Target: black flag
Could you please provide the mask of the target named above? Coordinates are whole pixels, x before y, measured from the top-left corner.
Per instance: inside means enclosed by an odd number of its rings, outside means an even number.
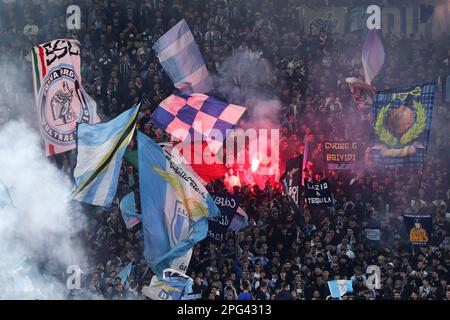
[[[430,240],[432,229],[432,216],[428,214],[426,215],[420,215],[404,214],[403,217],[406,229],[409,236],[409,239],[412,245],[427,245]]]
[[[327,178],[317,182],[309,182],[305,179],[304,183],[305,183],[306,201],[308,208],[312,209],[317,208],[321,209],[334,206],[333,200],[331,196],[331,192],[329,186]]]
[[[286,167],[285,171],[281,177],[280,176],[280,181],[282,185],[283,189],[283,194],[288,196],[294,201],[297,206],[299,205],[299,197],[301,184],[302,170],[302,155],[298,155],[298,156],[291,159],[286,163]]]
[[[218,242],[223,242],[225,235],[228,230],[229,226],[232,221],[235,214],[239,207],[239,202],[237,198],[230,194],[224,194],[216,192],[211,194],[214,201],[219,209],[220,209],[221,215],[218,217],[211,218],[208,222],[209,227],[208,234],[211,241]]]

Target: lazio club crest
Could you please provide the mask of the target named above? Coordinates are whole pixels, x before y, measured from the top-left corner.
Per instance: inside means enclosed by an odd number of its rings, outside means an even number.
[[[171,223],[171,243],[174,245],[185,239],[187,239],[189,235],[191,227],[191,223],[188,215],[181,201],[177,200],[175,204],[175,211]]]

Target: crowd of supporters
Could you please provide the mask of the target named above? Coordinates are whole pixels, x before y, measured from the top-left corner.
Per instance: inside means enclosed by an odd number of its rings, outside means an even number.
[[[0,1],[0,63],[17,81],[15,87],[1,74],[0,123],[19,117],[34,118],[32,90],[29,52],[32,45],[59,38],[75,38],[80,41],[83,85],[97,103],[99,113],[104,120],[111,119],[137,102],[143,102],[138,122],[138,128],[159,141],[167,139],[166,135],[152,127],[149,116],[161,101],[174,92],[172,83],[162,69],[151,47],[156,40],[183,17],[188,22],[209,70],[214,77],[215,95],[239,104],[256,95],[276,97],[283,106],[278,119],[282,134],[281,147],[282,165],[302,148],[304,136],[309,135],[318,151],[324,140],[357,141],[366,147],[371,129],[352,101],[345,77],[362,77],[361,48],[365,35],[362,31],[342,34],[325,29],[314,35],[301,29],[297,20],[300,1],[235,0],[219,1],[106,0],[76,1],[83,13],[81,31],[67,32],[64,14],[68,1],[38,1]],[[195,246],[187,274],[194,279],[193,293],[201,293],[204,299],[250,299],[325,300],[330,294],[326,281],[336,279],[352,279],[353,293],[346,295],[345,299],[387,299],[428,300],[450,299],[450,229],[448,209],[450,202],[448,105],[439,93],[435,101],[432,129],[427,159],[423,168],[378,169],[369,165],[358,171],[331,171],[328,176],[335,201],[335,210],[311,211],[301,203],[301,212],[295,212],[277,186],[243,186],[233,190],[249,217],[249,226],[238,233],[228,232],[224,241],[219,245],[206,240]],[[89,269],[83,276],[83,289],[70,292],[70,298],[111,299],[146,299],[141,290],[153,276],[143,257],[143,234],[140,225],[126,230],[117,203],[110,209],[85,206],[87,221],[78,235],[89,260]],[[432,80],[440,81],[450,74],[450,38],[447,34],[424,37],[415,34],[398,36],[387,33],[383,38],[386,54],[385,66],[372,84],[378,89],[418,84]],[[433,231],[429,245],[412,249],[402,219],[402,213],[432,213]],[[121,172],[117,200],[132,190],[138,191],[138,176],[133,167],[124,160]],[[378,265],[381,270],[381,289],[369,290],[365,283],[368,265]],[[115,278],[118,272],[131,261],[135,266],[126,284]],[[365,230],[368,225],[381,229],[381,241],[374,243],[366,238]],[[70,172],[70,157],[63,154],[56,162]],[[15,107],[22,94],[30,97],[30,105]],[[312,162],[320,173],[320,152],[313,152]],[[38,26],[39,32],[22,33],[24,26]],[[223,180],[212,182],[213,188],[225,190]],[[231,56],[234,68],[224,70]],[[342,1],[342,5],[353,5],[355,1]],[[238,53],[244,53],[245,59],[236,59]],[[219,90],[231,85],[233,90]],[[129,149],[137,148],[133,140]]]

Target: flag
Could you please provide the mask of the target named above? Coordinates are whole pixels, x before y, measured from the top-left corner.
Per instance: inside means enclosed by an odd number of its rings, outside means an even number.
[[[333,207],[334,205],[329,186],[327,178],[317,182],[309,182],[305,179],[304,183],[305,187],[305,201],[307,204],[309,209],[313,209],[316,208],[321,209],[325,209],[328,207]]]
[[[8,189],[0,179],[0,209],[10,207],[14,206],[13,205],[12,200]]]
[[[347,293],[352,292],[353,292],[352,281],[350,280],[333,280],[327,282],[332,297],[335,298],[341,299],[341,297]]]
[[[124,159],[130,164],[132,165],[134,169],[138,170],[138,158],[137,151],[135,150],[131,151],[126,151],[124,155]]]
[[[126,282],[132,270],[133,264],[132,266],[132,262],[131,262],[126,266],[117,274],[116,278],[120,278],[123,285]]]
[[[124,112],[109,122],[92,125],[86,124],[80,124],[78,127],[78,136],[77,140],[78,148],[77,163],[74,171],[74,175],[76,186],[72,193],[73,199],[90,204],[99,206],[110,207],[117,190],[118,181],[123,155],[133,135],[135,129],[137,113],[139,109],[139,105],[135,105],[134,107]]]
[[[177,270],[171,269],[164,269],[161,277],[157,275],[152,277],[151,281],[150,286],[144,286],[142,289],[142,293],[148,297],[153,300],[188,300],[182,298],[187,296],[187,293],[192,292],[193,279],[182,273]],[[200,298],[196,294],[194,298]]]
[[[128,229],[130,229],[142,221],[142,215],[135,213],[136,209],[134,192],[130,192],[130,193],[123,197],[121,201],[119,206],[120,208],[122,217],[127,228]]]
[[[174,138],[183,141],[189,138],[188,142],[200,139],[205,140],[212,152],[217,153],[222,146],[227,136],[227,130],[233,129],[241,117],[245,113],[246,108],[233,104],[229,104],[203,94],[173,94],[162,101],[151,116],[151,122],[168,133]]]
[[[206,184],[213,180],[221,178],[227,173],[227,169],[218,156],[209,149],[206,142],[197,142],[193,141],[188,144],[180,143],[182,144],[165,143],[165,148],[168,150],[172,150],[175,145],[185,159],[185,163],[189,164],[192,169],[198,176]],[[129,163],[137,170],[139,169],[138,162],[138,154],[136,150],[125,152],[124,159]],[[197,163],[195,159],[201,159],[201,161]],[[190,153],[183,153],[190,150]]]
[[[283,188],[283,194],[288,196],[294,201],[297,206],[299,205],[299,197],[301,184],[302,170],[302,166],[303,156],[299,155],[287,161],[285,171],[281,177],[280,180],[282,184]]]
[[[302,186],[304,186],[304,182],[306,178],[306,173],[305,169],[306,169],[309,167],[307,166],[309,157],[310,149],[310,143],[308,139],[308,135],[305,135],[304,140],[303,163],[302,161],[302,179],[301,177],[302,182]]]
[[[138,132],[138,145],[139,177],[141,206],[143,214],[144,242],[144,256],[155,274],[160,275],[167,267],[185,272],[189,264],[193,245],[206,237],[208,230],[208,218],[217,216],[221,213],[205,188],[198,180],[193,172],[186,167],[181,167],[174,162],[170,153],[162,149],[158,144],[141,132]]]
[[[204,185],[208,184],[212,180],[223,178],[227,171],[227,168],[216,154],[212,152],[205,141],[190,141],[192,142],[180,143],[165,143],[164,147],[173,157],[177,157],[180,161],[180,163],[187,165],[193,170]]]
[[[237,211],[236,209],[236,214],[234,215],[232,220],[229,226],[229,229],[233,231],[238,232],[242,229],[248,226],[248,217],[245,211],[240,207],[238,207]]]
[[[70,39],[58,39],[33,47],[31,52],[33,72],[34,88],[37,111],[40,122],[40,130],[45,143],[45,149],[46,155],[52,155],[68,151],[76,148],[76,123],[87,123],[92,124],[100,122],[96,109],[96,104],[93,100],[85,91],[81,85],[80,62],[80,45],[78,41]]]
[[[188,150],[190,149],[190,153],[186,154],[183,152],[183,156],[190,165],[195,172],[199,175],[201,179],[207,183],[213,180],[219,179],[225,176],[227,169],[225,165],[218,155],[212,151],[208,146],[208,143],[204,141],[193,141],[189,143],[183,143],[179,145],[183,151]],[[201,159],[201,161],[197,162],[196,159]]]
[[[428,214],[420,214],[416,215],[410,214],[404,214],[403,218],[407,232],[409,236],[409,239],[412,245],[427,245],[430,241],[432,230],[432,216]]]
[[[346,78],[346,82],[348,83],[353,101],[354,101],[357,107],[361,113],[363,119],[370,120],[371,116],[373,100],[373,95],[375,91],[374,87],[359,79],[352,77],[348,77],[350,78]]]
[[[386,168],[390,168],[400,166],[414,166],[423,165],[425,158],[432,121],[433,103],[435,91],[435,82],[426,83],[426,84],[380,91],[375,94],[373,98],[373,105],[372,124],[373,131],[369,151],[369,159],[373,161],[375,165]]]
[[[221,243],[225,239],[225,235],[228,230],[231,223],[234,217],[239,210],[243,212],[239,205],[239,199],[231,194],[224,194],[220,192],[214,192],[212,196],[215,203],[218,207],[220,211],[221,215],[219,217],[213,218],[209,221],[209,225],[208,236],[210,240],[217,243]]]
[[[378,35],[376,30],[369,30],[363,47],[362,54],[362,61],[364,69],[365,77],[365,82],[370,85],[372,80],[378,74],[382,67],[384,63],[385,57],[385,53],[383,45]]]
[[[155,43],[152,48],[156,53],[160,63],[174,84],[174,86],[183,92],[190,93],[205,93],[213,90],[213,84],[198,47],[186,21],[184,19],[179,22],[160,38]]]

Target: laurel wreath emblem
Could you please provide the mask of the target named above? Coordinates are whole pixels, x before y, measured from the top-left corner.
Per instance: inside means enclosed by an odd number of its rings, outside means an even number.
[[[416,110],[416,120],[414,124],[406,131],[400,139],[400,145],[406,145],[407,144],[415,139],[424,131],[426,123],[426,114],[425,109],[422,104],[418,101],[414,100],[413,105]],[[399,144],[398,139],[387,130],[384,125],[385,119],[390,107],[390,103],[385,106],[381,108],[378,114],[374,125],[374,129],[380,140],[391,147],[398,146]]]

